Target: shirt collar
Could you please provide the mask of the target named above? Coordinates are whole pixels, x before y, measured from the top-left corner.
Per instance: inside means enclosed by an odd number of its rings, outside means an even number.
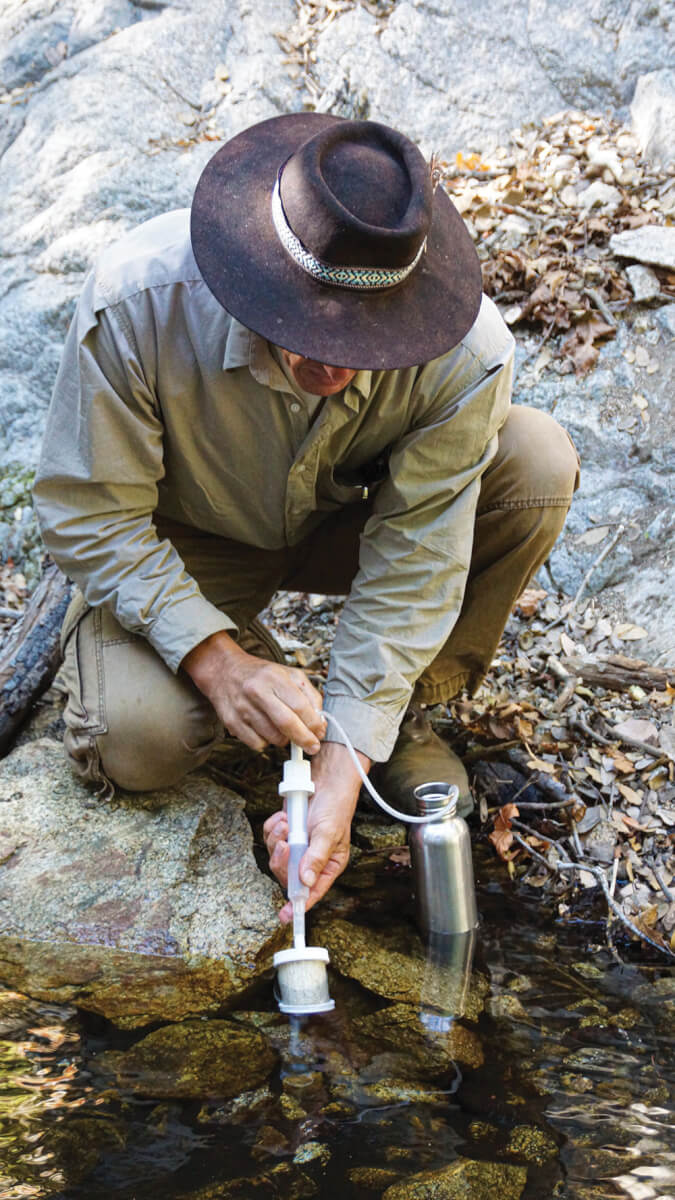
[[[223,362],[223,369],[230,369],[247,366],[257,381],[276,390],[291,391],[290,386],[283,372],[273,358],[266,340],[253,332],[231,317],[226,340]],[[367,399],[370,394],[373,374],[371,370],[359,370],[342,395],[345,404],[355,412],[359,412],[360,398]]]

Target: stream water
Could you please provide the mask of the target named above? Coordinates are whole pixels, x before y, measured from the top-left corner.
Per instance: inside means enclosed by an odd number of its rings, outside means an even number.
[[[451,1197],[537,1200],[664,1199],[675,1196],[675,1135],[673,1123],[675,981],[667,969],[617,961],[606,948],[598,919],[562,924],[544,916],[534,895],[516,895],[509,881],[478,858],[478,897],[482,923],[469,980],[467,947],[453,949],[455,967],[438,966],[438,955],[413,961],[422,984],[416,1004],[395,990],[405,987],[406,961],[415,938],[408,879],[396,875],[371,892],[356,879],[325,906],[321,921],[350,922],[364,933],[398,980],[383,987],[384,969],[369,987],[363,984],[369,963],[330,976],[336,1011],[294,1024],[276,1012],[271,980],[220,1021],[193,1021],[181,1030],[182,1041],[142,1044],[149,1030],[122,1033],[98,1017],[0,991],[0,1197],[4,1200],[209,1200],[256,1197],[412,1200]],[[236,1063],[224,1085],[213,1083],[218,1049],[194,1058],[204,1035],[233,1028],[252,1038],[240,1044],[241,1096]]]

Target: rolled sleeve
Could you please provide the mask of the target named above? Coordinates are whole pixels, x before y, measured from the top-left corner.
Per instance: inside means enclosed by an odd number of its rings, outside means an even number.
[[[397,736],[399,723],[375,705],[347,695],[332,693],[324,697],[323,710],[335,716],[346,733],[354,748],[367,756],[373,761],[385,761],[389,758]],[[330,721],[325,740],[345,744],[344,738]]]

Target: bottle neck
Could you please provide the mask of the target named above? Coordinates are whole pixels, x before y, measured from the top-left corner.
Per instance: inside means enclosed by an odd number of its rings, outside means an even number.
[[[419,815],[430,815],[441,810],[445,809],[444,818],[451,818],[455,816],[458,797],[458,788],[443,782],[438,781],[420,785],[413,790]]]

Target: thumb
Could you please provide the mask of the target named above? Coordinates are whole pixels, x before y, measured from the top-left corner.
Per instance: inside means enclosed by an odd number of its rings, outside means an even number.
[[[313,887],[325,868],[331,856],[333,849],[333,839],[324,833],[316,832],[312,838],[309,847],[304,856],[300,865],[300,877],[304,886]]]

